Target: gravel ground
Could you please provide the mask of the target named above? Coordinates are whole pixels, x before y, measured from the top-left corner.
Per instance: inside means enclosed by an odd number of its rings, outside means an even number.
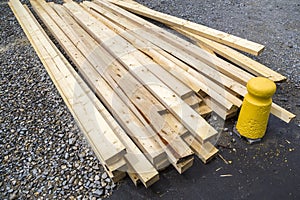
[[[53,199],[59,198],[66,199],[85,199],[102,198],[111,194],[116,185],[105,174],[101,165],[85,141],[67,108],[58,93],[11,11],[5,1],[0,1],[0,8],[0,96],[0,199],[24,199],[28,198]],[[185,1],[179,0],[160,0],[144,1],[138,1],[154,9],[168,13],[246,38],[265,45],[266,49],[264,53],[255,59],[288,77],[288,81],[279,86],[274,101],[298,115],[292,124],[288,126],[273,118],[270,130],[274,132],[275,136],[265,139],[261,145],[248,147],[235,143],[240,153],[234,155],[237,163],[249,162],[249,152],[258,159],[263,159],[264,153],[269,153],[269,161],[274,163],[276,170],[271,176],[280,173],[280,169],[288,167],[285,162],[274,161],[271,157],[277,154],[274,145],[284,144],[283,131],[295,134],[289,138],[294,144],[299,144],[300,133],[299,129],[300,121],[299,101],[300,75],[300,40],[299,36],[300,28],[300,5],[299,0],[291,0],[287,1],[279,0],[270,1],[266,0],[244,0],[240,1],[228,0],[208,0],[204,1],[192,0]],[[215,187],[219,179],[214,180],[214,175],[219,174],[214,170],[221,165],[221,160],[214,160],[211,165],[205,168],[198,162],[185,176],[179,176],[172,170],[167,170],[161,175],[164,186],[157,184],[159,189],[145,190],[141,188],[135,190],[128,179],[112,197],[119,198],[132,198],[138,195],[144,198],[161,197],[173,193],[179,197],[186,193],[177,194],[176,184],[187,183],[194,189],[193,182],[198,184],[194,174],[200,174],[196,169],[202,169],[201,176],[209,182],[201,186],[209,191],[209,187]],[[246,188],[254,185],[259,181],[249,175],[245,181],[245,187],[235,185],[237,191],[232,192],[240,198],[249,197]],[[280,151],[283,158],[289,156],[289,148]],[[198,197],[196,190],[192,190],[191,193]],[[123,196],[122,192],[133,195]],[[229,132],[229,142],[233,142]],[[229,166],[222,166],[223,171]],[[223,184],[234,184],[230,181]],[[276,127],[275,123],[279,124],[280,128]],[[189,190],[185,187],[180,190]]]
[[[58,199],[97,199],[109,196],[116,185],[111,180],[104,171],[102,166],[88,145],[63,101],[26,37],[6,2],[0,2],[0,25],[1,29],[0,62],[0,173],[0,199]]]

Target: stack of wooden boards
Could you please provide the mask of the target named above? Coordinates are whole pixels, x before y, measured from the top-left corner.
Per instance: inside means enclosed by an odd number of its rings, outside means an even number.
[[[276,82],[286,80],[283,76],[239,53],[223,44],[257,55],[263,50],[263,46],[231,35],[154,11],[131,1],[85,1],[79,4],[68,0],[62,5],[43,1],[31,0],[33,9],[75,65],[76,71],[50,39],[27,7],[22,5],[18,0],[10,0],[9,4],[61,95],[91,146],[107,172],[114,181],[122,179],[127,173],[136,185],[140,181],[147,187],[159,180],[159,171],[171,164],[180,174],[192,166],[195,154],[205,163],[219,151],[214,146],[218,137],[218,132],[203,118],[213,112],[225,119],[235,115],[242,102],[242,98],[246,93],[245,83],[255,75],[267,77]],[[186,41],[123,9],[120,6],[164,23],[196,40],[199,46]],[[273,103],[272,113],[288,123],[295,115]],[[231,64],[215,55],[220,55],[231,61]]]

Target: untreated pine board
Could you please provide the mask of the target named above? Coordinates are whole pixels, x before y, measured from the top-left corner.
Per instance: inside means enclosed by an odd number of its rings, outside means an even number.
[[[136,173],[132,172],[129,172],[127,173],[130,179],[131,179],[135,186],[139,186],[138,185],[140,182],[139,178],[137,177]]]
[[[115,4],[120,6],[132,12],[163,23],[168,25],[182,28],[191,32],[210,39],[229,46],[254,55],[259,55],[263,51],[264,47],[263,45],[254,42],[220,31],[195,23],[166,14],[150,9],[136,2],[130,1],[108,0]]]
[[[87,139],[91,145],[96,155],[99,159],[103,165],[105,170],[113,181],[116,182],[120,181],[121,179],[125,177],[125,172],[127,168],[127,165],[124,159],[121,159],[113,164],[109,165],[106,164],[101,157],[101,156],[93,144],[94,143],[88,137]],[[57,53],[64,62],[67,67],[72,74],[76,79],[76,80],[80,85],[86,94],[92,100],[94,104],[97,108],[100,113],[103,114],[103,111],[108,111],[105,109],[103,110],[99,109],[99,105],[101,107],[102,105],[98,98],[95,95],[86,84],[79,76],[67,60],[51,41],[50,43],[53,46]],[[40,26],[36,20],[35,20],[37,25],[41,30],[46,37],[50,40],[47,35]],[[29,15],[30,13],[32,17],[34,20],[34,17],[29,9],[25,4],[24,6],[28,11]],[[82,125],[78,122],[79,127],[82,129]],[[104,119],[108,120],[108,117]],[[80,121],[78,120],[76,119],[76,121]]]
[[[211,108],[210,108],[203,102],[199,107],[194,110],[197,112],[204,118],[210,115],[212,112]]]
[[[200,144],[192,135],[188,134],[183,136],[184,140],[189,144],[194,151],[196,155],[200,158],[202,162],[206,164],[211,159],[216,155],[219,151],[214,145],[209,142],[203,143],[205,144]]]
[[[221,72],[242,83],[246,83],[252,76],[244,71],[233,65],[203,50],[199,47],[181,38],[174,35],[169,32],[130,13],[118,7],[103,1],[94,1],[98,4],[104,6],[112,12],[122,14],[123,17],[132,20],[138,27],[133,30],[129,28],[129,30],[135,32],[140,35],[147,40],[166,50],[187,63],[189,63],[189,60],[192,59],[194,63],[196,58],[200,62],[207,64],[205,65],[199,63],[193,67],[200,71],[206,70],[210,70],[206,65],[216,69],[212,74],[218,73],[218,71]],[[197,65],[201,65],[198,68]]]
[[[189,51],[193,56],[201,55],[201,50],[203,55],[203,51],[202,50],[182,39],[166,31],[161,28],[154,25],[155,24],[150,23],[135,15],[110,4],[100,1],[93,1],[100,5],[104,5],[108,8],[110,8],[112,12],[116,12],[124,17],[133,20],[131,21],[140,27],[135,30],[139,30],[139,34],[145,39],[150,39],[156,45],[161,47],[161,44],[166,40],[170,39],[176,44],[180,46],[184,45],[184,49],[189,49]],[[244,96],[247,92],[245,87],[236,81],[213,69],[209,74],[204,70],[210,68],[203,68],[204,64],[198,61],[194,60],[195,58],[187,54],[183,57],[184,51],[179,51],[182,53],[178,55],[178,50],[171,50],[171,53],[175,54],[175,56],[188,63],[200,71],[205,72],[205,75],[216,81],[217,81],[238,94]],[[294,114],[288,111],[273,103],[272,106],[271,113],[287,123],[289,123],[295,116]],[[232,65],[220,59],[219,62],[225,62],[225,68],[233,68],[236,75],[230,74],[234,76],[245,84],[252,76],[246,75],[246,77],[243,77],[240,70],[238,70]],[[164,36],[162,40],[154,36],[159,33],[161,37]],[[143,29],[147,29],[147,32],[143,31]],[[152,34],[148,35],[148,32],[152,32]],[[191,62],[191,59],[195,61]],[[227,69],[230,71],[233,69]],[[204,55],[207,54],[205,51]],[[155,39],[152,38],[155,37]]]
[[[216,132],[210,125],[185,103],[173,92],[168,88],[156,77],[148,70],[139,63],[134,57],[145,56],[145,55],[137,51],[132,51],[134,48],[127,42],[88,13],[79,6],[72,2],[63,4],[85,29],[86,28],[89,33],[111,53],[123,64],[128,67],[131,73],[138,79],[145,84],[145,85],[161,102],[165,106],[184,123],[187,128],[202,142],[203,142],[215,136]],[[146,84],[148,83],[156,83],[154,84]],[[106,39],[110,38],[109,41]],[[122,55],[122,57],[118,56]]]
[[[134,149],[136,150],[127,153],[125,156],[125,158],[129,166],[133,169],[135,173],[146,188],[150,186],[159,180],[159,175],[155,168],[154,168],[146,158],[143,153],[138,150],[137,152],[137,147],[133,144],[135,146]],[[131,173],[130,170],[129,173]]]
[[[117,95],[113,95],[111,88],[107,87],[107,83],[95,76],[98,72],[93,71],[93,68],[86,60],[76,48],[69,40],[69,39],[65,37],[64,33],[59,30],[61,29],[54,29],[56,30],[51,32],[56,33],[56,37],[63,47],[66,47],[67,52],[77,66],[81,71],[85,77],[89,77],[94,80],[97,80],[94,82],[90,82],[94,88],[101,88],[101,93],[103,98],[106,102],[106,106],[107,105],[111,107],[113,105],[110,103],[114,103],[115,112],[114,116],[117,118],[121,118],[118,116],[122,114],[122,120],[118,120],[123,122],[123,126],[127,121],[129,122],[126,127],[131,126],[132,130],[127,128],[126,132],[127,131],[131,132],[133,129],[135,133],[142,134],[134,139],[148,146],[147,149],[149,153],[153,148],[153,153],[147,154],[152,161],[161,162],[162,156],[159,149],[154,149],[157,145],[154,143],[150,143],[153,141],[148,139],[142,139],[147,135],[142,135],[146,132],[137,128],[140,126],[137,126],[133,123],[139,123],[139,120],[135,119],[133,114],[129,112],[128,108],[123,104],[119,101]],[[50,23],[52,21],[49,19],[47,19],[46,24]],[[54,26],[52,26],[48,29],[52,30]],[[116,115],[117,112],[119,115]],[[143,127],[141,124],[140,127]]]
[[[169,156],[174,157],[170,162],[172,163],[176,163],[181,159],[185,159],[193,154],[181,139],[171,127],[162,118],[159,113],[161,107],[163,107],[160,102],[153,98],[147,89],[140,83],[127,71],[121,66],[114,69],[110,68],[108,69],[112,78],[114,79],[131,100],[136,107],[143,112],[143,115],[151,125],[154,129],[160,136],[166,145],[167,147],[166,151]],[[169,153],[169,148],[171,148]]]
[[[199,42],[196,42],[197,45],[202,49],[210,53],[211,54],[216,56],[215,52],[211,49],[206,46],[205,46]],[[175,29],[174,27],[173,29]]]
[[[213,157],[217,154],[219,150],[210,142],[205,142],[207,143],[202,144],[188,131],[187,131],[185,127],[181,125],[181,124],[172,114],[168,113],[167,113],[162,116],[173,126],[176,127],[176,130],[178,133],[191,148],[195,153],[197,157],[199,157],[203,163],[206,163]],[[216,142],[215,140],[214,143]]]
[[[89,124],[82,123],[88,136],[89,137],[96,141],[101,145],[105,146],[108,149],[100,149],[98,145],[98,150],[101,154],[105,162],[111,163],[121,158],[119,157],[125,154],[125,149],[122,144],[114,134],[106,123],[102,116],[97,112],[95,112],[95,119],[90,119],[90,117],[85,117],[92,122]],[[44,50],[42,60],[43,58],[44,62],[57,67],[62,66],[63,68],[64,64],[63,61],[57,55],[56,51],[52,47],[41,31],[36,25],[31,17],[18,1],[11,1],[11,3],[18,14],[20,19],[27,20],[25,24],[27,24],[27,31],[29,29],[30,37],[34,38],[41,43],[39,47],[46,50]],[[93,106],[89,100],[89,99],[81,95],[85,92],[79,90],[78,93],[71,93],[65,89],[64,91],[64,95],[68,95],[67,97],[70,104],[74,112],[81,122],[84,122],[81,116],[89,109],[89,106],[93,111]],[[63,78],[59,79],[60,83],[61,84],[70,88],[75,87],[77,83],[72,77],[67,76]],[[90,125],[95,125],[95,129],[92,131]],[[107,132],[102,132],[102,130],[98,127],[103,126],[103,129]],[[74,99],[79,98],[75,103]],[[81,104],[81,106],[76,106],[76,104]]]
[[[194,157],[192,157],[182,162],[177,164],[175,168],[176,168],[177,171],[181,174],[183,173],[192,166],[194,161]]]
[[[124,18],[115,18],[118,17],[114,14],[109,12],[105,12],[101,7],[93,3],[89,2],[82,2],[91,8],[91,12],[94,13],[96,17],[117,33],[127,40],[134,46],[148,55],[155,61],[172,74],[196,92],[199,92],[200,88],[202,90],[224,105],[228,109],[232,108],[232,104],[227,99],[220,95],[223,93],[230,98],[230,99],[238,108],[241,104],[241,100],[240,100],[227,92],[221,88],[217,88],[223,92],[216,92],[210,89],[207,85],[202,83],[195,79],[191,80],[191,77],[183,70],[178,68],[174,63],[163,56],[159,53],[162,51],[159,47],[154,46],[152,43],[142,40],[138,35],[127,31],[123,29],[126,27],[119,27],[115,24],[103,17],[99,15],[100,12],[107,17],[109,17],[113,20],[125,24],[129,25],[129,22]],[[150,70],[154,68],[154,66],[149,66],[151,67],[146,67]],[[162,75],[162,77],[167,79],[166,75]],[[207,83],[209,80],[205,79]],[[133,26],[132,29],[136,29]]]
[[[210,79],[205,76],[178,59],[167,53],[162,50],[158,52],[165,57],[167,59],[169,59],[168,66],[169,68],[170,66],[170,73],[172,73],[177,76],[181,78],[183,82],[186,82],[189,86],[193,88],[194,91],[198,93],[203,92],[210,96],[218,102],[224,107],[229,110],[233,105],[240,107],[242,103],[242,101],[238,98],[227,91],[224,87]],[[232,103],[230,105],[228,101]],[[168,65],[163,65],[166,66]]]
[[[68,68],[89,97],[94,100],[94,104],[95,104],[99,112],[104,116],[111,127],[122,142],[125,146],[127,150],[127,154],[125,157],[127,161],[130,166],[130,169],[135,170],[135,173],[146,187],[148,187],[158,180],[159,178],[158,172],[156,170],[149,162],[144,155],[132,141],[116,121],[111,115],[106,108],[102,105],[88,86],[84,82],[70,65]],[[114,180],[118,177],[114,176]],[[49,7],[46,8],[49,9]],[[123,170],[126,171],[126,169]]]
[[[210,143],[212,142],[207,142],[203,144],[202,144],[188,131],[187,131],[185,127],[181,125],[181,124],[172,114],[168,113],[167,113],[162,116],[172,125],[172,126],[176,128],[176,131],[192,149],[195,153],[201,160],[203,163],[207,163],[213,156],[215,156],[218,151],[219,150]]]
[[[202,99],[195,94],[194,94],[189,97],[185,99],[184,98],[185,103],[187,103],[190,107],[194,109],[198,108],[203,101]]]
[[[95,105],[97,105],[101,104],[94,94],[83,81],[74,70],[70,64],[62,54],[51,41],[47,35],[39,24],[35,19],[28,7],[24,5],[25,8],[28,12],[32,18],[43,34],[48,40],[59,56],[63,61],[72,74],[85,92],[93,101]],[[114,182],[118,182],[121,178],[125,176],[124,170],[125,171],[126,169],[126,163],[124,159],[121,159],[113,164],[114,165],[106,165],[101,156],[93,144],[93,142],[89,139],[91,138],[86,137],[86,138],[90,143],[96,155],[103,165],[105,170],[112,179]],[[64,94],[63,93],[56,81],[54,77],[50,71],[48,71],[49,74],[55,85],[60,93],[61,94]],[[79,125],[80,129],[84,130],[80,122],[76,117],[76,116],[72,110],[71,108],[70,111],[75,118],[75,119],[78,123],[77,124]],[[28,38],[35,47],[35,49],[38,54],[38,55],[42,57],[37,46],[35,44],[31,38]],[[64,95],[62,95],[62,97],[66,103],[69,109],[71,107],[66,98]],[[60,74],[56,74],[56,77],[60,76]],[[23,30],[28,33],[30,33],[26,30]],[[23,24],[22,27],[26,27]],[[46,66],[47,66],[45,62],[44,64]],[[70,91],[72,91],[73,87]]]
[[[151,64],[153,65],[149,65],[149,60],[151,63],[151,59],[147,57],[143,57],[143,59],[139,59],[140,62],[156,76],[163,82],[178,95],[183,99],[184,99],[188,97],[193,93],[192,90],[183,83],[169,73],[158,65],[154,63]],[[81,5],[85,8],[98,19],[104,22],[104,20],[108,22],[107,20],[96,12],[92,12],[95,11],[89,8],[95,8],[96,6],[99,11],[102,8],[92,2],[84,1]],[[109,14],[111,13],[106,13]]]
[[[286,80],[286,77],[278,73],[258,62],[246,56],[241,53],[226,46],[213,41],[195,34],[178,27],[171,27],[173,28],[179,32],[193,39],[198,43],[207,48],[210,49],[220,55],[241,67],[253,74],[257,76],[262,76],[267,78],[275,82],[281,82]]]

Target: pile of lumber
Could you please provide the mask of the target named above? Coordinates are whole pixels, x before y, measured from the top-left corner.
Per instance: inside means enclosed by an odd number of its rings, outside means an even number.
[[[242,104],[242,98],[247,93],[245,85],[253,76],[264,76],[276,82],[284,81],[285,77],[254,61],[228,46],[257,55],[264,49],[262,45],[200,25],[157,12],[131,1],[102,0],[86,1],[79,4],[72,1],[66,1],[63,5],[34,0],[30,1],[33,9],[67,55],[73,65],[64,56],[43,29],[26,5],[22,5],[18,0],[10,0],[9,4],[56,87],[100,161],[109,175],[114,181],[118,181],[128,174],[135,184],[141,181],[147,188],[159,179],[159,170],[171,165],[181,174],[193,165],[194,154],[205,163],[219,151],[215,146],[219,134],[205,119],[212,111],[224,120],[235,115]],[[195,45],[125,10],[126,9],[164,23],[195,40]],[[273,103],[271,113],[288,123],[294,115]],[[223,60],[219,55],[227,59]]]

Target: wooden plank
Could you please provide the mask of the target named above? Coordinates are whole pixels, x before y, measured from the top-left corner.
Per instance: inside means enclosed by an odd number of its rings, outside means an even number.
[[[189,156],[193,153],[187,149],[189,149],[181,139],[177,137],[177,136],[170,126],[166,123],[158,113],[158,108],[162,107],[157,100],[152,98],[147,95],[148,91],[124,69],[121,68],[123,67],[119,67],[115,69],[110,68],[110,72],[111,77],[115,80],[132,101],[143,113],[143,115],[161,137],[163,142],[165,143],[167,148],[165,150],[171,159],[170,161],[172,164],[180,161],[178,160],[184,159]],[[152,100],[148,100],[149,97]]]
[[[247,92],[246,88],[241,83],[246,84],[249,79],[253,77],[246,74],[234,66],[220,59],[218,64],[216,63],[212,63],[218,70],[222,69],[218,67],[218,65],[226,67],[221,71],[224,72],[231,77],[231,78],[228,77],[216,70],[207,68],[205,65],[195,58],[199,58],[199,55],[204,55],[209,58],[208,53],[204,52],[199,48],[180,38],[175,36],[159,27],[158,27],[153,24],[148,22],[137,16],[111,5],[104,2],[93,1],[100,5],[105,5],[106,7],[111,9],[111,12],[117,13],[123,17],[131,20],[133,25],[134,24],[137,26],[135,30],[128,30],[133,31],[138,30],[139,35],[145,39],[148,39],[155,44],[160,47],[162,44],[166,47],[161,49],[170,48],[169,53],[173,54],[179,58],[203,73],[207,76],[225,86],[229,89],[244,97]],[[294,114],[288,111],[273,103],[272,106],[271,113],[287,123],[289,123],[291,119],[295,118]],[[170,46],[166,43],[164,45],[165,41],[168,41],[175,44],[179,49],[172,49],[175,48]],[[185,50],[189,50],[190,55],[185,53]],[[207,61],[214,61],[213,56]],[[178,54],[180,48],[184,48],[180,51]],[[229,73],[231,71],[237,74]],[[235,77],[236,80],[231,79]],[[143,31],[145,29],[148,31]],[[158,38],[158,33],[160,34]],[[228,71],[226,73],[226,68]]]
[[[135,186],[139,186],[138,185],[140,182],[139,178],[138,178],[136,173],[132,172],[127,172],[128,175],[134,184]]]
[[[212,142],[207,142],[203,144],[200,143],[190,132],[186,130],[176,118],[169,113],[170,114],[165,114],[163,115],[169,122],[174,127],[176,127],[176,130],[177,132],[192,149],[195,153],[202,161],[202,162],[207,163],[209,159],[211,159],[218,151],[218,149],[214,147],[211,143]],[[213,141],[214,143],[217,141]]]
[[[184,127],[182,123],[173,116],[173,114],[169,113],[164,113],[162,116],[165,120],[166,121],[173,127],[176,133],[180,136],[184,135],[190,132]]]
[[[200,80],[204,80],[204,82],[207,82],[214,86],[214,88],[217,88],[219,92],[215,94],[214,90],[210,90],[205,84],[200,83],[199,82],[199,77],[198,75],[198,79],[194,79],[193,82],[190,77],[186,78],[182,75],[186,73],[188,73],[182,69],[178,69],[172,62],[167,60],[165,64],[163,66],[170,71],[170,66],[174,66],[172,71],[170,72],[176,75],[184,82],[194,88],[194,90],[199,90],[199,86],[199,84],[200,84],[200,88],[204,88],[205,92],[207,92],[213,97],[217,100],[219,99],[219,103],[220,101],[222,105],[227,105],[226,103],[226,99],[222,98],[218,98],[219,94],[225,93],[226,96],[228,96],[235,105],[240,106],[241,104],[241,100],[234,96],[230,94],[223,88],[221,88],[213,82],[203,76]],[[154,55],[152,54],[156,52],[153,52],[149,54],[151,57],[152,55],[155,60],[157,57],[159,61],[161,65],[164,58],[166,61],[166,58],[159,56],[153,56]],[[143,45],[140,45],[140,49],[144,52],[147,48],[147,52],[144,53],[149,53],[149,44],[145,45],[141,44]],[[137,43],[137,39],[134,35],[131,39],[135,44]],[[124,34],[122,31],[124,29],[120,29],[122,30],[117,32],[122,35],[124,37],[125,32]],[[232,104],[229,104],[227,108],[230,109],[232,106]],[[97,7],[92,5],[91,6],[92,8],[97,9]],[[113,26],[113,30],[117,30],[117,27]],[[178,70],[182,70],[179,73]],[[174,71],[177,70],[176,72]],[[198,87],[194,87],[197,86],[198,86]]]
[[[133,169],[135,173],[146,188],[150,186],[159,180],[159,176],[157,171],[154,168],[149,162],[144,155],[140,152],[130,152],[125,155],[125,158],[129,166]]]
[[[89,82],[93,87],[108,107],[112,110],[115,117],[122,123],[123,127],[128,133],[132,134],[131,136],[135,135],[134,139],[136,143],[141,145],[140,147],[146,152],[145,155],[147,155],[151,162],[160,162],[165,156],[161,153],[160,146],[155,141],[150,139],[145,139],[151,137],[143,126],[140,121],[135,118],[135,116],[119,98],[108,85],[98,74],[92,66],[86,60],[83,56],[69,39],[65,35],[60,29],[55,29],[54,28],[53,20],[46,18],[47,25],[51,22],[52,26],[48,26],[50,30],[54,29],[52,32],[60,43],[67,51],[67,52],[80,71],[83,76],[91,78],[87,80],[94,80]],[[56,17],[56,22],[63,21]],[[68,29],[65,26],[64,30]],[[130,121],[132,123],[126,123]]]
[[[189,135],[184,135],[183,137],[185,140],[191,147],[194,151],[196,155],[200,158],[203,163],[206,163],[218,153],[218,149],[213,146],[210,142],[207,142],[201,145],[192,135],[188,134]]]
[[[186,104],[173,92],[148,70],[138,62],[135,58],[143,58],[145,55],[133,50],[136,49],[126,41],[103,24],[76,4],[70,2],[63,5],[72,13],[74,18],[100,43],[102,44],[104,48],[112,54],[124,65],[128,68],[130,72],[152,92],[161,102],[165,106],[179,118],[191,132],[203,142],[215,136],[216,132],[207,122]]]
[[[192,160],[189,160],[182,163],[186,163],[183,165],[184,164],[179,164],[175,166],[174,166],[177,170],[180,174],[181,173],[185,170],[192,164]],[[118,74],[118,76],[114,76],[122,80],[127,80],[122,84],[121,82],[120,87],[123,85],[127,85],[125,84],[128,83],[130,79],[129,79],[127,75],[126,78],[123,78],[120,72],[122,70],[119,70],[121,69],[117,70]],[[126,91],[126,88],[130,91],[134,90],[135,92],[135,89],[131,87],[125,86],[124,90],[125,89]],[[143,105],[147,105],[148,104],[144,102],[143,101]],[[141,101],[142,97],[141,99],[140,95],[138,99],[140,99]],[[143,109],[147,109],[147,106],[146,107]],[[136,85],[136,84],[137,83],[133,84]],[[157,117],[156,117],[154,118],[159,118]]]
[[[76,79],[76,80],[84,91],[94,103],[99,111],[100,113],[99,106],[103,106],[102,105],[94,94],[81,78],[79,76],[67,60],[51,41],[47,35],[39,24],[35,19],[33,15],[29,9],[25,4],[24,6],[25,8],[41,31],[45,37],[50,43],[60,57],[63,61],[71,73]],[[113,164],[114,165],[107,165],[103,160],[101,156],[93,144],[93,142],[89,139],[91,138],[87,138],[96,155],[99,159],[103,165],[105,170],[112,179],[116,182],[120,180],[122,172],[124,175],[124,171],[126,171],[126,163],[124,159],[121,159]],[[62,91],[59,87],[59,85],[55,82],[57,84],[55,84],[58,90],[62,93]],[[52,80],[55,81],[54,75],[53,77],[51,73],[49,74]],[[66,98],[67,97],[63,96],[61,97],[65,100],[64,101],[68,103]],[[82,128],[83,130],[82,124],[81,126],[80,122],[78,124],[81,130]],[[120,174],[117,179],[115,176],[117,174]],[[77,118],[76,117],[76,121],[80,121]],[[71,105],[67,104],[68,108]],[[71,109],[71,113],[73,114],[73,112]],[[109,119],[106,117],[105,115],[106,119]],[[33,41],[32,44],[34,44]],[[106,111],[108,110],[103,110]]]
[[[185,99],[184,98],[184,102],[188,104],[191,108],[195,109],[198,108],[203,101],[201,98],[194,94],[189,97]]]
[[[112,163],[120,159],[125,153],[125,148],[123,145],[114,134],[100,113],[96,112],[92,103],[84,94],[86,94],[82,90],[74,78],[67,73],[64,77],[58,72],[63,69],[68,73],[63,67],[65,66],[63,61],[61,59],[57,54],[55,50],[41,31],[34,21],[21,4],[20,2],[12,0],[11,4],[19,16],[19,19],[23,19],[23,25],[26,24],[28,28],[25,28],[28,32],[30,38],[31,36],[33,41],[36,40],[36,49],[40,49],[40,54],[41,58],[46,66],[53,66],[53,70],[52,73],[58,74],[59,78],[55,77],[57,82],[61,85],[61,90],[66,97],[73,112],[77,116],[76,118],[80,120],[81,123],[84,128],[84,132],[93,142],[97,142],[97,148],[101,155],[105,163]],[[94,112],[94,116],[85,116],[85,120],[82,119],[82,114],[86,114],[87,111]],[[75,88],[79,87],[78,91],[76,93],[64,88]],[[93,124],[94,129],[90,128]],[[102,148],[98,147],[102,145]]]
[[[241,94],[246,92],[246,87],[230,78],[223,74],[215,70],[213,70],[210,72],[200,73],[196,70],[193,68],[193,63],[188,63],[192,65],[192,66],[186,64],[182,61],[180,60],[168,53],[163,51],[160,51],[161,54],[176,64],[176,66],[180,67],[182,69],[177,69],[178,73],[179,72],[183,70],[187,73],[190,74],[189,78],[193,84],[193,85],[190,86],[195,88],[195,89],[199,88],[198,91],[199,94],[200,90],[206,93],[207,95],[205,88],[203,90],[200,84],[194,81],[194,79],[202,81],[202,84],[207,85],[211,88],[213,88],[218,92],[225,95],[225,98],[231,99],[231,101],[237,101],[229,93],[228,95],[228,91],[222,89],[226,89],[231,90],[237,93],[241,93]],[[198,63],[202,66],[204,64]]]
[[[165,160],[161,162],[156,165],[156,169],[159,171],[161,171],[165,169],[169,166],[170,166],[170,163],[168,159]]]
[[[206,46],[205,46],[199,42],[196,42],[197,45],[202,49],[210,53],[211,54],[216,56],[215,52]],[[176,28],[171,28],[174,29]]]
[[[229,114],[232,115],[234,114],[231,112],[237,111],[237,107],[233,107],[230,109],[229,110],[224,108],[224,107],[217,102],[213,99],[207,96],[208,97],[203,98],[204,101],[207,106],[211,109],[223,119],[225,120],[229,118]]]
[[[109,1],[126,9],[130,11],[135,13],[171,26],[175,26],[186,30],[199,35],[210,39],[237,49],[254,55],[259,55],[263,51],[264,47],[263,45],[241,38],[224,32],[207,27],[203,25],[192,22],[182,19],[150,9],[136,2],[130,1],[131,2],[125,1],[113,0],[109,0]],[[99,2],[98,0],[95,2]]]
[[[199,107],[194,110],[197,112],[204,118],[210,115],[212,111],[211,108],[210,108],[204,103],[202,103]]]
[[[253,74],[257,76],[260,76],[265,77],[275,82],[281,82],[286,80],[286,77],[276,72],[262,64],[246,56],[241,53],[226,46],[208,39],[187,31],[181,28],[173,27],[171,27],[183,34],[194,39],[198,43],[204,47],[208,48],[227,59]]]
[[[140,141],[141,139],[140,144],[146,145],[149,144],[146,148],[142,148],[145,150],[147,149],[146,153],[150,149],[154,149],[149,152],[153,152],[150,154],[158,154],[153,161],[155,162],[153,164],[160,162],[162,158],[163,160],[164,154],[161,153],[162,150],[164,148],[159,146],[156,139],[154,141],[155,135],[154,131],[153,133],[151,132],[149,136],[146,136],[144,132],[148,132],[152,129],[148,129],[142,126],[144,126],[149,125],[142,121],[143,125],[138,122],[139,121],[134,121],[134,123],[129,125],[133,130],[132,129],[132,134],[137,136],[137,137]],[[135,130],[134,132],[135,126],[139,126],[139,127],[144,130]],[[86,44],[92,40],[84,40],[83,43]],[[135,111],[137,109],[133,106],[130,106],[130,110],[132,111],[134,107]],[[75,41],[74,41],[77,45],[78,47],[79,43],[80,42],[75,39]],[[125,100],[124,104],[125,103],[128,105],[130,101],[129,100]],[[118,90],[118,95],[120,95],[121,90]],[[141,116],[137,117],[141,120],[142,118]],[[116,86],[112,89],[117,90]],[[122,98],[122,99],[127,96],[125,94]],[[137,113],[139,112],[134,112],[135,115],[139,114]],[[115,99],[113,101],[108,103],[114,103]],[[96,49],[97,49],[101,48],[100,47],[99,45]],[[129,120],[126,120],[126,123],[131,120],[127,119]],[[76,29],[77,33],[80,29]],[[91,46],[91,49],[96,48]],[[126,111],[123,111],[124,114],[126,114]],[[84,35],[79,36],[83,38]],[[76,25],[76,22],[72,23]],[[87,52],[87,55],[89,55],[89,52]],[[103,52],[100,54],[103,55]],[[106,55],[105,58],[108,58]],[[117,102],[120,100],[116,100]],[[112,104],[109,106],[113,106]],[[162,149],[158,149],[161,148],[162,148]]]
[[[284,109],[278,105],[274,103],[272,103],[271,112],[271,113],[285,122],[288,123],[293,119],[297,116],[296,115]]]
[[[192,149],[195,153],[202,161],[202,162],[207,163],[209,159],[213,157],[218,151],[218,149],[213,146],[210,142],[205,142],[207,143],[202,144],[188,131],[180,124],[180,122],[170,114],[165,114],[164,117],[168,119],[173,126],[176,127],[176,130],[178,133]]]
[[[126,177],[126,173],[122,171],[120,171],[115,175],[111,177],[111,178],[114,183],[121,181],[122,179]]]
[[[175,169],[181,174],[185,172],[187,170],[192,166],[194,161],[194,157],[192,157],[185,161],[176,165]]]

